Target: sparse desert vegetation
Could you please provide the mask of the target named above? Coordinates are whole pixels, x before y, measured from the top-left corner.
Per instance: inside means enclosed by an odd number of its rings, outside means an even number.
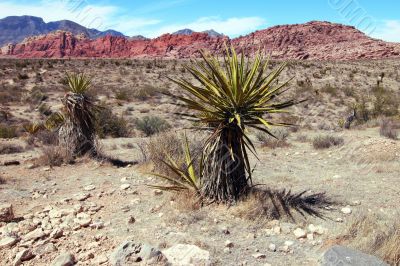
[[[1,59],[0,64],[0,193],[0,201],[13,204],[15,220],[0,223],[0,242],[7,236],[17,242],[0,250],[0,260],[11,265],[17,253],[28,247],[36,256],[28,261],[32,265],[47,265],[64,250],[71,252],[82,265],[112,265],[112,253],[124,240],[137,239],[164,251],[177,243],[191,244],[209,251],[213,265],[231,265],[232,261],[250,265],[270,264],[275,265],[317,265],[325,248],[333,244],[342,244],[378,257],[392,265],[399,265],[398,213],[400,144],[398,139],[400,92],[396,60],[333,62],[291,61],[271,83],[275,89],[293,76],[286,92],[278,95],[282,102],[307,100],[288,108],[289,113],[266,112],[255,125],[267,129],[268,132],[249,127],[238,129],[251,118],[210,92],[193,91],[204,101],[185,102],[197,108],[189,108],[181,100],[189,95],[168,77],[199,87],[199,83],[185,66],[189,60],[145,59],[25,60]],[[204,144],[209,143],[207,153],[210,161],[215,159],[218,140],[225,141],[236,137],[235,143],[226,143],[234,152],[227,162],[239,155],[246,177],[241,184],[251,192],[242,194],[226,190],[223,194],[217,194],[221,187],[233,187],[227,183],[207,189],[207,201],[194,190],[180,188],[194,181],[199,191],[204,187],[198,179],[204,165]],[[89,144],[79,156],[68,157],[63,148],[82,151],[81,141],[69,140],[60,145],[58,128],[62,127],[65,118],[88,129]],[[225,112],[220,116],[203,114],[211,108],[208,101],[217,101]],[[82,85],[90,80],[90,89],[70,91],[72,79]],[[221,174],[222,164],[206,170],[215,173],[215,180],[229,180]],[[282,62],[272,60],[266,69],[267,74],[278,68]],[[74,108],[85,111],[92,120],[88,125]],[[219,131],[217,124],[222,120],[232,132]],[[90,100],[91,113],[79,99]],[[384,80],[377,86],[377,77],[386,72]],[[246,143],[238,137],[242,129],[246,134]],[[66,72],[86,75],[65,77]],[[82,130],[69,128],[77,137]],[[154,174],[170,177],[169,181]],[[323,209],[313,207],[320,202]],[[190,115],[186,120],[179,113]],[[349,128],[344,127],[350,116]],[[197,127],[208,127],[204,132]],[[204,121],[191,121],[199,117]]]

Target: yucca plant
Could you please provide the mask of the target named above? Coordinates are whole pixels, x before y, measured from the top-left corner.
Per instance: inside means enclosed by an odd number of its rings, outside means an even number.
[[[62,102],[65,108],[65,121],[60,128],[59,133],[59,143],[70,153],[74,156],[88,154],[93,155],[97,155],[95,139],[95,114],[97,107],[92,100],[87,94],[91,87],[91,79],[84,74],[68,74],[67,72],[66,78],[69,90],[62,99]]]
[[[157,188],[162,190],[173,191],[191,190],[192,191],[199,195],[200,194],[199,179],[200,179],[198,173],[196,173],[194,165],[194,159],[191,154],[188,139],[185,133],[184,138],[183,148],[185,159],[185,167],[183,168],[172,158],[168,154],[166,159],[162,161],[171,171],[175,176],[169,176],[161,174],[155,173],[150,174],[162,178],[172,184],[168,186],[160,185],[151,185],[151,187]],[[201,171],[201,165],[200,167],[200,173]]]
[[[249,137],[249,129],[259,130],[273,136],[270,130],[272,126],[283,126],[289,124],[272,122],[266,119],[265,115],[283,112],[287,108],[292,106],[300,101],[291,100],[278,102],[278,97],[286,90],[283,90],[289,81],[279,84],[277,80],[287,64],[284,63],[271,72],[267,73],[268,62],[258,53],[253,60],[245,59],[244,55],[238,56],[234,48],[227,49],[223,62],[206,52],[201,52],[202,60],[196,60],[191,66],[185,66],[186,70],[198,81],[194,83],[184,78],[171,80],[180,86],[184,91],[185,95],[170,95],[179,100],[178,106],[185,107],[192,113],[180,113],[192,120],[203,125],[202,129],[208,129],[213,132],[205,144],[202,161],[203,165],[200,188],[202,196],[217,202],[229,202],[238,200],[240,196],[247,193],[252,183],[251,174],[251,168],[249,160],[249,151],[255,154],[255,148]]]

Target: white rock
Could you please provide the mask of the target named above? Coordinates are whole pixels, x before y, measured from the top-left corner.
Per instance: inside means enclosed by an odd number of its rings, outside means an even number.
[[[265,259],[266,257],[266,255],[262,253],[255,253],[251,255],[253,256],[252,257],[256,258],[257,259]]]
[[[88,214],[84,213],[79,213],[75,219],[74,220],[75,223],[80,225],[81,227],[85,227],[89,226],[89,225],[92,221],[91,217]]]
[[[75,199],[79,201],[83,201],[89,198],[90,196],[90,194],[88,193],[77,193],[79,194],[75,194],[74,197]]]
[[[161,190],[157,189],[155,190],[154,191],[154,195],[162,195],[163,193],[163,191]]]
[[[129,188],[130,188],[131,185],[129,184],[122,184],[120,187],[121,190],[125,190]]]
[[[314,233],[308,233],[307,235],[307,239],[310,240],[314,240]]]
[[[5,237],[1,239],[0,240],[0,246],[1,250],[3,248],[8,248],[14,246],[18,241],[19,240],[13,237],[5,236],[7,237]]]
[[[204,250],[194,245],[181,244],[177,244],[163,251],[163,253],[171,265],[209,265],[211,262],[210,255],[209,251]]]
[[[50,238],[55,239],[57,239],[63,236],[64,233],[62,229],[58,228],[54,229],[50,234]]]
[[[293,232],[297,239],[298,238],[305,238],[307,233],[306,232],[306,231],[300,228],[298,228],[293,231]]]
[[[352,213],[352,211],[350,207],[348,206],[347,206],[343,208],[342,207],[341,211],[343,214],[347,214],[347,215]]]
[[[294,245],[294,241],[288,240],[289,241],[285,241],[284,244],[285,245],[289,247],[293,245]]]
[[[97,188],[96,187],[95,185],[87,185],[89,186],[85,186],[84,189],[86,191],[91,191]]]
[[[271,243],[270,245],[269,243],[268,250],[274,252],[275,252],[277,248],[275,244]]]
[[[343,219],[339,217],[338,219],[337,217],[335,221],[339,223],[342,223],[343,221]]]

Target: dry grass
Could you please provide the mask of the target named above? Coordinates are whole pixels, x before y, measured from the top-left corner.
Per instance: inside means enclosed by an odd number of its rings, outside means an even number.
[[[400,224],[397,220],[388,222],[388,220],[376,214],[364,212],[363,214],[355,216],[355,218],[350,222],[348,227],[340,237],[344,242],[352,247],[362,251],[382,258],[391,265],[400,265]]]

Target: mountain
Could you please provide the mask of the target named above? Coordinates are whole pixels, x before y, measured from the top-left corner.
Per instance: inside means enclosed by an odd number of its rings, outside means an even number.
[[[6,56],[22,58],[45,58],[78,57],[125,58],[157,57],[172,58],[185,58],[199,56],[198,49],[206,49],[215,54],[222,54],[224,50],[224,44],[232,45],[247,55],[251,56],[259,50],[266,54],[270,54],[275,59],[344,60],[394,58],[400,58],[400,44],[387,42],[371,38],[353,27],[329,22],[312,21],[304,24],[285,25],[272,27],[267,29],[254,32],[242,37],[231,39],[225,36],[211,37],[208,33],[174,34],[166,34],[154,39],[137,39],[131,40],[121,36],[107,36],[94,39],[64,31],[60,31],[45,35],[28,38],[19,44],[6,46],[1,49],[2,56]]]
[[[190,29],[183,29],[178,31],[177,31],[171,34],[174,35],[190,35],[196,32]],[[203,31],[200,33],[205,33],[209,35],[211,37],[223,37],[224,35],[219,33],[212,29],[210,30]]]
[[[72,21],[66,20],[45,23],[42,18],[31,16],[10,16],[0,20],[0,46],[2,46],[11,43],[17,43],[22,41],[27,37],[50,33],[54,31],[61,30],[70,32],[76,35],[80,34],[84,34],[90,38],[94,39],[108,35],[117,36],[125,36],[121,33],[113,30],[108,30],[103,32],[95,29],[89,29]]]

